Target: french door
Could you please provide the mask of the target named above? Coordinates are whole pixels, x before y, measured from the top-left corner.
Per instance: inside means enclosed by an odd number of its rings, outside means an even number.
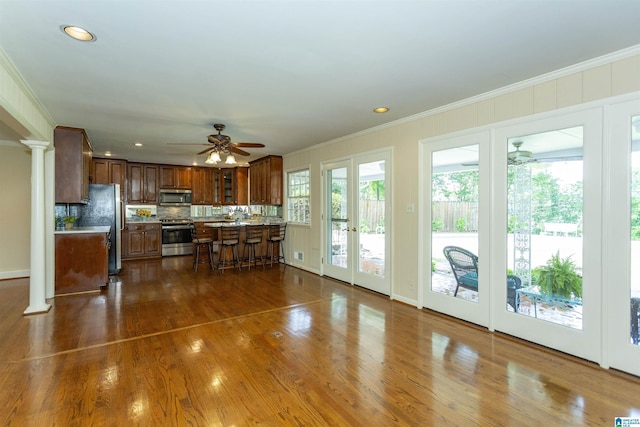
[[[323,188],[324,209],[323,217],[324,241],[323,274],[351,284],[355,284],[386,295],[391,295],[390,262],[390,236],[391,212],[390,208],[391,188],[390,174],[391,164],[390,150],[379,152],[359,155],[350,159],[323,164],[324,183]]]
[[[604,279],[607,289],[609,326],[607,347],[610,366],[640,376],[640,337],[638,317],[640,300],[640,99],[615,105],[610,109],[611,115],[610,167],[609,203],[612,208],[605,219],[607,228],[605,245],[607,249],[606,262],[607,269],[604,275]]]
[[[422,240],[421,258],[432,261],[423,263],[422,277],[426,279],[420,289],[421,294],[419,298],[423,306],[483,326],[489,326],[489,240],[481,237],[489,227],[488,201],[489,193],[489,178],[490,133],[486,131],[434,141],[427,146],[421,146],[421,156],[428,172],[422,176],[422,199],[428,202],[420,207],[423,214],[423,230],[431,236]],[[458,256],[460,265],[458,270],[454,265]],[[458,286],[458,279],[463,282],[466,286]],[[475,263],[466,263],[475,258]]]
[[[518,278],[518,290],[496,285],[492,287],[492,316],[494,329],[593,361],[602,362],[602,302],[602,185],[602,110],[594,109],[577,113],[537,120],[496,129],[494,136],[494,159],[497,165],[493,169],[494,218],[491,238],[493,260],[491,273],[495,284],[508,273]],[[515,310],[505,309],[504,301],[508,301],[515,294]]]

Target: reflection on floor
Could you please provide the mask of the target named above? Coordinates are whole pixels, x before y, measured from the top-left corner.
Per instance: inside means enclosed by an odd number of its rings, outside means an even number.
[[[537,318],[543,320],[570,327],[576,329],[582,329],[582,306],[563,306],[546,304],[539,301],[537,303]],[[455,279],[450,271],[440,269],[437,264],[436,270],[432,275],[432,291],[453,296],[455,291]],[[524,315],[535,317],[536,313],[533,302],[526,297],[523,297],[520,302],[518,313]],[[478,298],[478,292],[462,288],[458,290],[457,297],[468,301],[477,302]],[[506,305],[508,311],[513,311],[512,307]]]

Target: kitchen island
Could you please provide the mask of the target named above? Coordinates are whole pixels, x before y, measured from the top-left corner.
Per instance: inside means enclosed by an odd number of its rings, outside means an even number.
[[[241,265],[245,265],[242,259],[244,252],[244,242],[246,238],[246,226],[263,226],[262,242],[257,249],[258,256],[266,257],[268,250],[269,226],[277,226],[286,222],[282,221],[264,221],[258,220],[236,221],[227,221],[221,222],[206,222],[202,223],[203,226],[213,231],[210,237],[214,240],[214,252],[219,253],[219,242],[221,233],[219,231],[221,228],[226,227],[240,226],[240,236],[238,248],[239,257],[241,258]],[[273,248],[275,257],[279,255],[279,247],[277,246]]]
[[[97,291],[108,285],[109,277],[108,257],[110,226],[89,226],[55,231],[55,295],[89,291]]]

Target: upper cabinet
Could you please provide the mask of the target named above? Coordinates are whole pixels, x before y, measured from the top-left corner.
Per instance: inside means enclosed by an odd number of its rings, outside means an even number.
[[[157,204],[158,200],[158,165],[142,163],[128,163],[127,173],[128,183],[128,204]]]
[[[192,205],[212,205],[216,202],[214,198],[214,191],[213,187],[214,183],[214,178],[217,171],[213,168],[199,167],[194,167],[192,170]]]
[[[283,183],[283,160],[281,156],[267,156],[251,162],[250,163],[250,204],[255,205],[282,205]]]
[[[92,165],[91,182],[94,184],[119,184],[120,186],[121,200],[125,201],[125,195],[127,182],[126,177],[127,162],[124,160],[97,158],[93,158]]]
[[[221,179],[220,185],[222,198],[221,203],[225,205],[248,205],[248,168],[244,167],[237,167],[235,168],[230,168],[220,169]]]
[[[90,173],[92,154],[92,147],[84,129],[59,126],[54,129],[55,167],[56,184],[55,189],[55,203],[87,203],[89,196]]]
[[[192,189],[192,172],[190,167],[189,167],[163,165],[159,167],[160,169],[160,188],[167,189]]]

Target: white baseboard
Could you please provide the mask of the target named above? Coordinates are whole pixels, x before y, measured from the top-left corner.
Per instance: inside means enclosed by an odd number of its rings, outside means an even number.
[[[417,300],[404,297],[396,294],[391,297],[392,299],[397,301],[402,302],[411,306],[418,307],[418,303]]]
[[[30,275],[30,271],[31,270],[27,269],[26,270],[4,271],[0,271],[0,280],[4,280],[20,278],[29,277]]]

